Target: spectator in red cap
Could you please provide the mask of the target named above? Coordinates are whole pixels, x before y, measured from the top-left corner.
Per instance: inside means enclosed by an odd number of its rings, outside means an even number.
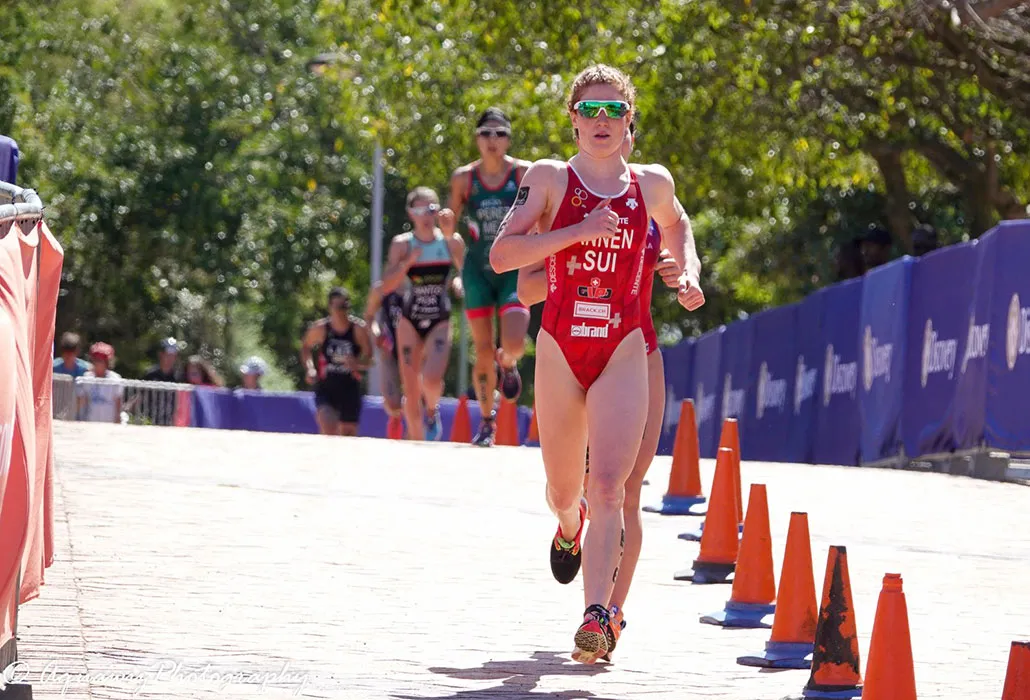
[[[122,410],[122,376],[110,368],[114,365],[115,355],[113,347],[106,342],[97,342],[90,347],[89,358],[93,365],[92,369],[85,374],[79,384],[80,388],[78,401],[80,420],[95,422],[107,422],[120,423]]]

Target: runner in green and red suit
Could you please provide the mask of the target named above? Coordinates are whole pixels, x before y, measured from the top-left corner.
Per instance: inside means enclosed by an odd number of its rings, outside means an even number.
[[[501,393],[506,400],[515,401],[521,393],[522,383],[516,364],[525,352],[525,341],[529,324],[529,310],[519,301],[517,291],[517,270],[497,275],[490,266],[489,252],[501,221],[514,204],[519,184],[530,163],[507,156],[511,135],[510,119],[499,109],[492,107],[485,110],[476,123],[476,140],[481,159],[456,169],[451,178],[450,208],[458,218],[466,212],[469,239],[462,275],[466,311],[475,348],[473,383],[483,419],[472,443],[490,447],[494,440],[496,408],[495,401],[499,367]],[[495,309],[500,320],[500,349],[495,345],[494,320]]]

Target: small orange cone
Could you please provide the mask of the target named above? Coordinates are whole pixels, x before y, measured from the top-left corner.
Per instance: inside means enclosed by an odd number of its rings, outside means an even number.
[[[728,418],[724,420],[720,440],[719,449],[726,448],[731,449],[734,454],[734,473],[736,501],[736,515],[738,523],[738,532],[743,532],[743,522],[740,465],[740,450],[738,421],[734,418]],[[678,538],[688,541],[700,541],[704,527],[703,521],[697,530],[681,533]],[[702,515],[706,514],[694,510],[691,514]]]
[[[862,677],[860,671],[859,646],[847,564],[846,546],[831,546],[829,550],[813,654],[811,675],[803,691],[804,698],[853,698],[862,696]]]
[[[734,507],[732,449],[720,448],[718,452],[710,505],[706,519],[708,524],[702,536],[699,556],[693,563],[692,569],[679,572],[673,575],[675,580],[688,580],[698,584],[717,583],[726,583],[735,569],[739,545]]]
[[[738,524],[743,525],[744,521],[743,515],[741,469],[741,457],[739,431],[739,424],[737,418],[728,418],[724,420],[723,429],[720,440],[720,447],[727,447],[733,450],[734,458],[734,471],[733,469],[736,503],[736,514]]]
[[[1030,700],[1030,641],[1012,641],[1008,665],[1002,696],[1002,700]]]
[[[534,404],[534,406],[531,416],[531,420],[527,440],[527,445],[539,446],[540,441],[537,413]]]
[[[685,398],[681,404],[681,410],[675,438],[672,463],[667,491],[660,506],[644,506],[643,511],[670,515],[703,515],[703,512],[696,512],[691,509],[705,501],[700,478],[698,436],[693,401]]]
[[[699,618],[702,623],[734,628],[770,628],[770,624],[763,622],[764,617],[775,611],[776,592],[766,484],[752,484],[750,489],[747,516],[739,550],[736,573],[733,580],[731,597],[723,610]]]
[[[906,601],[900,574],[887,573],[884,577],[875,615],[862,697],[868,700],[916,700],[915,679]]]
[[[497,431],[495,437],[495,445],[518,446],[519,444],[518,436],[517,407],[515,403],[504,400],[501,400],[497,412]]]
[[[741,665],[785,669],[805,669],[811,666],[811,655],[813,651],[818,615],[807,513],[792,512],[780,578],[780,587],[770,639],[766,644],[764,655],[738,657],[737,663]]]
[[[459,399],[453,422],[449,439],[450,442],[469,444],[472,439],[471,421],[468,406],[468,396],[462,395]]]

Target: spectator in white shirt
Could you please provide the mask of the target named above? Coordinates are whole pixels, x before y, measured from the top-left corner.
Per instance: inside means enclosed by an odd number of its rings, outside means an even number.
[[[114,348],[107,343],[99,342],[91,346],[89,356],[94,368],[85,374],[81,383],[78,400],[80,420],[95,422],[107,422],[120,423],[122,410],[122,392],[121,375],[109,368],[114,364]]]

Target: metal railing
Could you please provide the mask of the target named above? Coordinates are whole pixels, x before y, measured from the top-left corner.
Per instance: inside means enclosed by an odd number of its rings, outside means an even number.
[[[122,378],[74,377],[54,372],[52,400],[54,420],[70,421],[109,422],[142,425],[174,426],[188,408],[189,395],[195,388],[188,384],[157,382]]]

